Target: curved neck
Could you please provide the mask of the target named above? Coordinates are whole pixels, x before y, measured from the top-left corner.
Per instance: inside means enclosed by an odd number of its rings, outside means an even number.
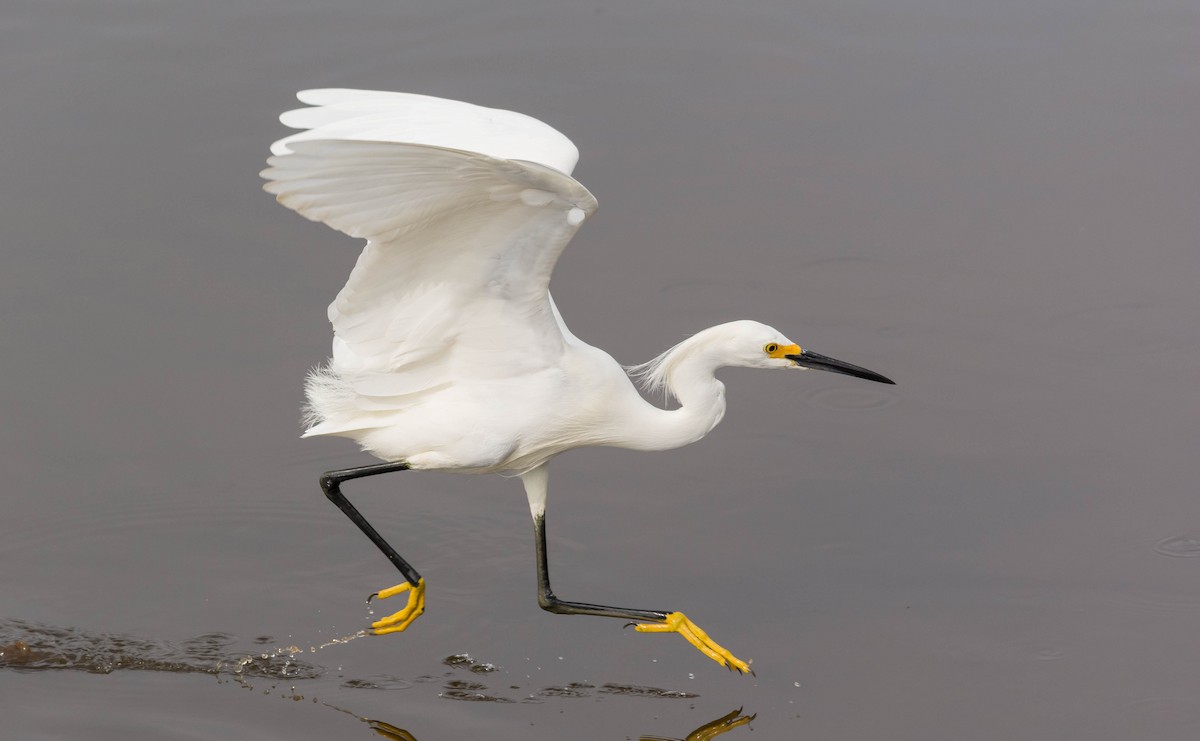
[[[713,374],[723,364],[718,356],[684,342],[659,358],[664,374],[664,387],[678,400],[680,407],[672,410],[661,409],[638,398],[637,408],[628,419],[623,444],[639,450],[665,450],[683,446],[700,440],[720,422],[726,410],[725,386]]]

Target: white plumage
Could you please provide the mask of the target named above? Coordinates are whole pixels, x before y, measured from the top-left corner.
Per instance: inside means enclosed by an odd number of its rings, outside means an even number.
[[[287,112],[280,119],[300,131],[273,144],[265,188],[290,208],[367,243],[346,284],[328,309],[335,336],[331,360],[307,379],[307,435],[334,435],[352,438],[373,455],[416,469],[520,473],[542,542],[548,460],[567,449],[592,444],[647,450],[668,449],[699,440],[719,422],[725,410],[724,385],[713,376],[719,367],[820,368],[890,383],[878,374],[801,349],[772,327],[742,320],[704,330],[634,371],[651,387],[666,389],[680,404],[668,411],[644,401],[626,373],[610,355],[579,340],[567,329],[548,292],[552,271],[564,247],[597,206],[595,198],[570,175],[579,155],[573,143],[551,127],[525,115],[420,95],[356,90],[309,90],[298,95],[309,107]],[[669,614],[557,602],[545,578],[546,609],[668,621]],[[352,518],[361,517],[336,493],[337,481],[369,474],[356,469],[337,479],[327,491]],[[392,558],[390,547],[356,518],[356,522]],[[416,572],[405,564],[409,584],[417,587]],[[414,606],[396,629],[408,627]],[[544,542],[538,567],[544,572]]]
[[[567,137],[529,116],[419,95],[345,90],[301,92],[300,99],[317,106],[284,113],[282,122],[305,130],[276,142],[264,176],[279,201],[309,218],[368,241],[347,283],[328,309],[335,336],[331,361],[308,378],[308,435],[338,435],[352,438],[384,460],[405,460],[412,468],[526,472],[572,446],[611,444],[644,449],[675,447],[698,439],[720,420],[724,407],[719,381],[705,381],[705,406],[664,413],[643,401],[623,370],[607,353],[581,342],[566,329],[547,291],[552,270],[563,248],[596,206],[596,199],[569,175],[578,153]],[[790,344],[778,331],[745,322],[735,326],[755,334],[748,347],[758,354],[768,341]],[[711,368],[724,357],[711,351],[703,354]]]
[[[551,128],[527,116],[423,96],[357,91],[308,91],[300,99],[320,106],[283,114],[285,124],[310,128],[274,144],[267,187],[285,206],[368,242],[348,282],[328,309],[335,333],[332,360],[308,380],[310,435],[341,435],[357,439],[366,449],[388,460],[405,459],[412,467],[489,470],[540,463],[513,461],[529,455],[513,432],[521,426],[521,410],[550,397],[565,381],[559,364],[574,338],[561,329],[546,288],[558,255],[596,203],[590,193],[567,175],[578,156],[573,144]]]

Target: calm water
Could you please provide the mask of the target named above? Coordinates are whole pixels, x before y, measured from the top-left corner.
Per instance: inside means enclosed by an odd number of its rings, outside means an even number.
[[[1200,393],[1200,147],[1200,6],[1184,2],[667,2],[213,3],[18,0],[0,13],[0,338],[0,468],[5,476],[0,523],[0,734],[6,739],[251,738],[582,739],[679,738],[740,708],[754,722],[730,727],[727,739],[1193,739],[1200,735]],[[557,591],[566,598],[683,610],[757,670],[757,678],[727,674],[676,637],[639,635],[612,620],[550,616],[535,607],[531,525],[518,481],[412,473],[354,484],[352,497],[430,582],[428,611],[408,634],[321,646],[365,626],[365,596],[397,576],[315,486],[321,470],[371,462],[346,440],[299,440],[300,379],[329,352],[325,307],[347,276],[359,246],[274,204],[256,176],[298,88],[351,86],[430,93],[528,112],[564,130],[583,150],[577,174],[603,205],[560,262],[554,294],[573,331],[628,363],[644,360],[705,325],[742,317],[768,322],[810,347],[896,378],[894,390],[827,374],[726,373],[731,412],[706,441],[668,454],[580,450],[555,463],[549,515]]]

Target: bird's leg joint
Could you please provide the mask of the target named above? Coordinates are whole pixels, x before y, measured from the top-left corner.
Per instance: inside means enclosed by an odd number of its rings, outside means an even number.
[[[538,599],[538,603],[541,609],[557,614],[571,614],[573,611],[569,608],[551,592],[547,590],[544,592],[539,592]]]

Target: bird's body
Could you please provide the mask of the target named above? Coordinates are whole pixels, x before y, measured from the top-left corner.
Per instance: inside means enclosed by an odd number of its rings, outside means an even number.
[[[437,469],[470,473],[525,473],[567,450],[588,446],[612,446],[645,451],[670,449],[698,441],[720,421],[725,411],[724,386],[713,374],[721,359],[677,348],[670,352],[683,357],[671,387],[682,405],[667,411],[644,400],[627,373],[606,351],[575,341],[564,344],[562,351],[544,363],[530,363],[516,372],[442,385],[428,391],[418,400],[403,400],[386,412],[386,425],[333,433],[323,433],[319,422],[316,434],[338,434],[355,439],[366,450],[385,460],[404,460],[412,469]],[[333,375],[326,369],[311,376],[308,389],[311,407],[325,419],[349,417],[371,400],[343,377]],[[723,326],[707,330],[710,335],[731,329]],[[763,326],[767,338],[779,335]]]
[[[579,154],[567,137],[530,116],[419,95],[351,90],[314,90],[299,94],[311,107],[285,113],[280,120],[302,131],[273,144],[265,188],[301,214],[368,242],[349,279],[328,310],[335,335],[331,360],[307,379],[306,434],[350,437],[387,464],[326,474],[322,486],[405,574],[406,584],[380,594],[411,590],[409,606],[382,627],[402,631],[423,610],[424,582],[340,495],[340,481],[394,470],[421,469],[476,473],[515,473],[523,478],[538,536],[539,602],[548,610],[652,620],[644,632],[678,631],[720,663],[748,670],[678,613],[615,608],[559,601],[549,589],[544,532],[548,461],[564,451],[583,446],[613,446],[639,450],[666,450],[699,440],[719,422],[725,411],[724,385],[714,376],[720,367],[817,368],[892,383],[878,374],[807,351],[767,325],[745,319],[706,329],[631,372],[649,388],[665,390],[679,402],[677,408],[662,409],[644,400],[626,371],[607,353],[576,338],[567,327],[548,292],[553,267],[566,244],[596,208],[596,199],[570,175]]]

